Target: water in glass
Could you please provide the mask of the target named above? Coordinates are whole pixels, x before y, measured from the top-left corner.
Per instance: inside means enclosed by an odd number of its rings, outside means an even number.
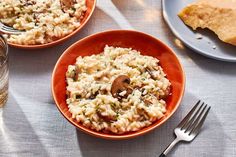
[[[8,92],[9,72],[8,61],[8,57],[7,46],[5,41],[3,37],[1,35],[0,38],[0,108],[3,107],[7,100],[8,96]]]

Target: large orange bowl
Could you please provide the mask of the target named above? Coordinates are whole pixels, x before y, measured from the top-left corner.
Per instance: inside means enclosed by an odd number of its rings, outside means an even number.
[[[71,33],[59,39],[49,43],[36,45],[25,45],[17,44],[9,42],[8,43],[9,45],[17,48],[26,49],[37,49],[50,47],[58,44],[68,39],[74,35],[81,30],[88,21],[90,18],[95,8],[96,4],[96,0],[86,0],[86,3],[87,9],[82,20],[81,21],[81,25]]]
[[[184,93],[185,85],[185,77],[183,69],[177,57],[173,51],[169,47],[159,40],[149,35],[139,32],[128,30],[111,30],[113,31],[102,32],[85,38],[75,43],[66,50],[61,56],[57,62],[54,69],[52,76],[52,93],[57,106],[59,110],[66,119],[75,126],[85,132],[95,136],[107,139],[126,139],[139,136],[144,134],[158,127],[169,119],[173,114],[179,106]],[[135,49],[139,51],[144,55],[148,55],[159,59],[162,67],[168,78],[171,82],[172,86],[172,94],[167,99],[167,111],[164,117],[157,121],[153,123],[153,124],[138,131],[119,135],[108,133],[98,132],[87,128],[82,125],[75,120],[71,118],[71,114],[68,109],[66,102],[66,81],[65,74],[67,70],[68,65],[74,64],[78,56],[86,56],[101,53],[106,45],[118,47],[123,47]]]

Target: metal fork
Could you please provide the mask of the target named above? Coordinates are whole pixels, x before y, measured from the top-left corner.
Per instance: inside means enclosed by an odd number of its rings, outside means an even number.
[[[25,31],[19,30],[17,30],[11,27],[7,26],[4,24],[0,22],[0,32],[6,34],[15,34],[16,35],[21,33]]]
[[[170,151],[178,142],[183,141],[189,142],[193,140],[198,134],[206,118],[211,107],[203,102],[201,103],[200,99],[186,116],[179,124],[175,129],[174,132],[176,136],[176,138],[163,152],[159,157],[166,157],[166,156]]]

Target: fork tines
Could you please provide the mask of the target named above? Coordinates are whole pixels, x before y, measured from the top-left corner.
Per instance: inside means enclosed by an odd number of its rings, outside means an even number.
[[[0,31],[2,31],[4,33],[17,34],[19,34],[23,32],[24,31],[13,29],[15,28],[10,27],[5,25],[0,22]]]
[[[187,115],[180,123],[177,127],[184,131],[185,133],[194,134],[198,134],[204,122],[209,111],[211,107],[200,100],[199,100],[192,109]]]
[[[193,140],[198,134],[204,122],[211,107],[203,102],[201,102],[200,99],[186,116],[174,130],[174,132],[176,136],[175,140],[167,147],[159,157],[164,157],[179,141],[184,141],[189,142]]]

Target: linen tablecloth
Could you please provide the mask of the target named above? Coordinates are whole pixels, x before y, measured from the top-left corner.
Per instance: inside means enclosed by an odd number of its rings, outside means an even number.
[[[49,157],[47,156],[58,157],[72,156],[81,157],[153,157],[159,155],[174,138],[173,134],[173,130],[194,104],[197,99],[202,99],[213,107],[212,108],[200,134],[192,143],[186,143],[180,144],[171,152],[169,156],[174,157],[232,157],[236,156],[236,77],[236,64],[223,62],[210,59],[202,56],[182,46],[168,28],[161,15],[161,0],[98,0],[96,9],[90,20],[82,30],[78,34],[62,44],[50,48],[30,51],[10,48],[10,79],[9,100],[3,109],[0,109],[0,157],[31,157],[36,156]],[[66,48],[76,41],[91,34],[111,29],[133,29],[153,35],[166,43],[175,51],[183,65],[186,73],[186,91],[182,103],[174,115],[167,122],[157,129],[143,136],[129,140],[117,141],[110,141],[96,138],[81,132],[64,119],[57,109],[51,95],[50,84],[52,70],[58,58]]]

